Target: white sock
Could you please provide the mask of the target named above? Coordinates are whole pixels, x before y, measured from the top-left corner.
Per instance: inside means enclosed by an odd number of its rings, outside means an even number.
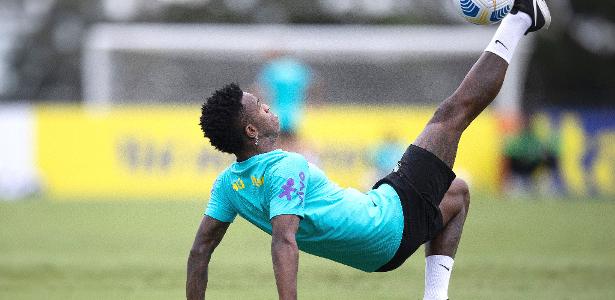
[[[530,16],[522,12],[518,12],[515,14],[509,14],[503,19],[491,41],[485,50],[486,51],[491,52],[501,57],[510,64],[515,49],[518,43],[532,23]]]
[[[423,300],[444,300],[448,299],[448,287],[454,261],[452,257],[440,255],[426,256],[425,277],[425,291]]]

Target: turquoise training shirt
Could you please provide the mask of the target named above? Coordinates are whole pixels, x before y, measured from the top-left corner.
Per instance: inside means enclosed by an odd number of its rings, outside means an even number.
[[[368,272],[374,271],[392,259],[400,244],[404,226],[402,209],[399,197],[391,186],[384,184],[377,189],[364,193],[351,188],[344,189],[331,182],[322,171],[299,154],[278,150],[254,156],[244,161],[234,163],[219,175],[213,186],[205,214],[222,222],[232,222],[237,214],[267,233],[271,235],[272,229],[270,221],[275,216],[287,214],[296,215],[301,218],[296,236],[299,249],[305,252],[325,258]]]

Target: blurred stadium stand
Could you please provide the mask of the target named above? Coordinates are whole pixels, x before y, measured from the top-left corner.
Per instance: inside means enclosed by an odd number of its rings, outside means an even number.
[[[403,25],[464,23],[453,9],[451,1],[438,2],[423,0],[376,1],[346,0],[276,1],[268,0],[68,0],[2,0],[0,4],[2,34],[0,38],[0,99],[7,101],[29,101],[46,100],[79,101],[83,100],[80,69],[83,41],[91,25],[99,22],[132,23],[233,23],[252,24],[256,23],[297,24],[392,24]],[[615,9],[609,0],[587,2],[578,0],[552,2],[553,10],[556,20],[549,34],[539,34],[537,45],[525,85],[524,106],[532,109],[547,105],[609,105],[615,97],[615,78],[613,70],[615,66]],[[151,62],[172,72],[194,62],[187,58],[173,57],[161,65],[161,55],[152,55],[135,60],[134,65]],[[349,72],[370,69],[374,78],[386,78],[387,72],[381,66],[357,63],[345,67]],[[399,73],[411,68],[431,66],[399,65]],[[247,65],[248,73],[253,72],[257,60]],[[193,99],[192,95],[185,97],[180,95],[176,100]],[[190,86],[199,83],[187,82],[179,85]],[[188,75],[195,72],[187,69]],[[369,94],[364,99],[373,99]],[[336,101],[342,97],[332,97]],[[463,69],[467,63],[458,68]]]

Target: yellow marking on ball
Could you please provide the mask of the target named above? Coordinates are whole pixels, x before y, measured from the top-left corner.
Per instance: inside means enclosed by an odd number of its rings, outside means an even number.
[[[488,12],[486,11],[482,11],[480,16],[479,19],[479,24],[487,24],[488,22]]]

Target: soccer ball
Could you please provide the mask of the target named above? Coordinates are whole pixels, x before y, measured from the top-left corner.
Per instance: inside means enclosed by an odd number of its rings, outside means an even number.
[[[455,5],[458,9],[459,13],[469,22],[479,25],[485,25],[498,23],[500,21],[509,13],[513,5],[513,0],[453,0]]]

